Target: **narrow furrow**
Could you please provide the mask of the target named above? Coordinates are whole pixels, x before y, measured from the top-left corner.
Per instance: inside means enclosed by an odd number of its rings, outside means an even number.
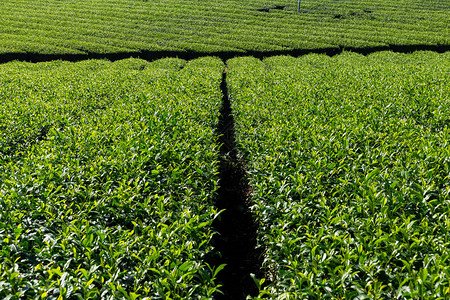
[[[216,267],[226,263],[225,268],[219,273],[218,279],[222,286],[223,295],[217,295],[215,299],[245,299],[247,295],[257,295],[258,291],[250,274],[254,274],[258,277],[262,277],[261,266],[261,252],[256,247],[257,223],[253,220],[249,205],[249,196],[252,190],[247,180],[244,163],[238,158],[236,146],[233,117],[226,84],[226,72],[224,72],[221,87],[223,94],[223,102],[218,131],[220,138],[220,184],[216,205],[219,210],[224,210],[218,219],[212,225],[218,233],[213,242],[219,254],[213,259],[212,264]]]

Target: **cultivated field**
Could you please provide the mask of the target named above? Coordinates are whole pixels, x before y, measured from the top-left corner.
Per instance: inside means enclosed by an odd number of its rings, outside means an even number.
[[[209,242],[213,234],[211,224],[218,212],[213,206],[213,198],[218,184],[215,128],[218,121],[221,97],[219,86],[224,65],[219,59],[204,58],[188,62],[176,59],[167,59],[150,63],[134,59],[113,63],[105,61],[86,61],[78,63],[56,62],[35,65],[15,62],[0,66],[1,123],[0,208],[0,297],[51,298],[76,296],[86,299],[94,297],[105,299],[119,298],[136,299],[137,295],[183,298],[208,297],[215,291],[214,273],[205,265],[204,258],[212,249]]]
[[[248,164],[250,183],[253,188],[253,211],[260,225],[258,244],[266,250],[263,265],[271,282],[265,289],[270,295],[304,299],[312,295],[318,298],[362,299],[395,298],[435,299],[449,297],[450,213],[450,85],[450,55],[420,52],[409,55],[384,52],[365,56],[347,53],[331,58],[324,55],[309,55],[298,58],[274,57],[262,61],[252,58],[237,58],[228,62],[228,85],[236,121],[237,143]]]
[[[311,50],[324,49],[385,47],[389,45],[446,45],[450,44],[449,24],[450,20],[450,5],[448,0],[400,1],[377,0],[373,1],[342,0],[302,1],[301,14],[296,13],[297,1],[254,0],[250,1],[227,0],[223,1],[195,0],[170,1],[164,0],[79,0],[75,1],[47,0],[3,0],[0,9],[0,53],[7,54],[33,53],[38,54],[70,54],[138,52],[146,51],[155,52],[165,51],[204,53],[219,52],[278,51],[298,49]]]
[[[4,0],[0,7],[0,225],[0,299],[450,299],[450,58],[449,45],[450,3],[446,0],[363,1],[349,0],[304,1],[298,14],[296,1],[281,1],[63,0]]]

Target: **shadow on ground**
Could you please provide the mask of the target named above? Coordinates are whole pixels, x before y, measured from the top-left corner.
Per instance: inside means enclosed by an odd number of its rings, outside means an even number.
[[[367,47],[338,47],[311,49],[297,49],[277,51],[244,51],[240,52],[236,51],[220,52],[202,52],[180,51],[146,51],[107,53],[66,54],[51,54],[29,53],[4,53],[0,54],[0,63],[3,63],[15,60],[33,62],[41,62],[57,60],[63,60],[76,62],[88,59],[105,59],[114,61],[132,57],[139,58],[150,61],[168,57],[177,57],[181,59],[189,60],[207,56],[214,56],[226,60],[236,57],[249,56],[253,56],[259,58],[281,55],[299,56],[311,53],[325,54],[331,56],[337,55],[345,51],[349,51],[365,55],[380,51],[392,51],[402,53],[410,53],[416,51],[432,51],[442,53],[450,50],[450,45],[385,45],[387,46]]]

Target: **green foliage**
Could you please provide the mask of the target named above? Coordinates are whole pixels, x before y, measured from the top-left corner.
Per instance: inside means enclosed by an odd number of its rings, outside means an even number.
[[[171,58],[149,62],[137,58],[119,61],[91,60],[75,63],[60,61],[35,64],[16,62],[0,65],[0,298],[6,299],[211,299],[221,288],[215,277],[225,266],[214,268],[205,263],[212,252],[213,221],[219,214],[213,204],[219,182],[217,132],[222,95],[220,89],[224,64],[217,58],[207,57],[190,61]],[[265,250],[263,266],[268,278],[251,277],[259,291],[258,299],[385,299],[445,299],[450,297],[449,239],[450,211],[449,53],[418,52],[411,54],[375,53],[366,57],[348,52],[334,57],[313,54],[297,58],[281,56],[260,60],[250,57],[232,59],[227,62],[227,84],[235,121],[238,150],[248,164],[254,215],[259,224],[258,243]],[[277,18],[289,13],[288,5],[283,11],[269,9],[267,18]],[[362,16],[342,11],[338,22]],[[135,1],[130,9],[154,3]],[[442,8],[436,0],[436,10],[427,10],[438,15]],[[210,46],[223,50],[222,46],[211,41]],[[209,49],[205,44],[186,43]],[[327,7],[317,7],[318,11],[327,11]],[[116,18],[125,13],[116,11]],[[50,0],[42,6],[55,4]]]
[[[360,48],[391,45],[449,45],[448,25],[450,21],[447,0],[426,0],[398,1],[380,0],[372,1],[348,0],[344,1],[328,0],[302,1],[301,13],[296,12],[296,1],[285,0],[223,1],[197,0],[174,1],[108,0],[82,0],[72,1],[50,0],[3,0],[0,9],[0,53],[29,53],[62,54],[134,52],[145,51],[191,51],[207,53],[228,51],[243,52],[248,50],[261,51],[279,51],[293,49],[309,49],[347,47],[356,47]],[[277,6],[283,9],[269,9]]]
[[[253,211],[259,223],[259,245],[266,249],[264,267],[268,275],[267,285],[260,287],[260,298],[271,297],[278,299],[405,299],[447,299],[450,295],[450,234],[450,143],[449,119],[450,111],[450,72],[449,55],[423,52],[406,55],[383,52],[366,57],[348,52],[332,58],[321,55],[309,55],[297,58],[279,56],[261,61],[251,57],[228,60],[227,81],[235,119],[238,145],[249,165],[250,183],[253,187]]]
[[[219,88],[224,64],[216,58],[205,58],[187,62],[177,59],[167,59],[153,62],[131,59],[113,63],[105,61],[87,61],[78,63],[58,62],[35,64],[14,62],[0,66],[1,139],[0,192],[0,299],[32,298],[61,299],[180,299],[209,298],[219,287],[215,280],[217,272],[204,263],[205,258],[212,249],[210,243],[213,233],[211,225],[218,213],[212,204],[218,182],[217,148],[215,135],[222,95]]]

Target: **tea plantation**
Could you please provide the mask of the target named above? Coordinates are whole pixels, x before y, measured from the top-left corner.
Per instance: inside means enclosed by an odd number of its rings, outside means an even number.
[[[387,47],[391,45],[429,45],[449,47],[450,4],[448,0],[400,1],[379,0],[371,1],[344,0],[302,1],[300,13],[297,13],[297,1],[285,0],[256,0],[246,1],[230,0],[220,1],[198,0],[167,1],[158,0],[3,0],[0,9],[0,52],[10,58],[28,53],[41,54],[132,53],[154,52],[197,53],[233,52],[238,53],[253,51],[265,52],[270,51],[302,50]]]
[[[217,288],[213,271],[204,262],[205,255],[212,250],[209,242],[213,234],[211,224],[218,213],[212,202],[218,184],[215,135],[214,129],[218,120],[221,96],[219,87],[223,65],[219,59],[206,58],[187,62],[175,58],[150,63],[134,59],[113,63],[105,61],[87,61],[78,63],[56,62],[35,65],[27,63],[11,63],[1,66],[1,117],[0,216],[0,298],[68,298],[75,296],[84,299],[100,298],[105,299],[120,298],[137,299],[138,295],[183,298],[211,296]]]
[[[450,299],[450,49],[449,44],[450,4],[448,0],[368,1],[343,0],[303,1],[297,13],[297,1],[85,0],[4,0],[0,8],[0,259],[0,299],[444,299]]]
[[[298,58],[274,57],[262,61],[252,58],[237,58],[229,61],[228,86],[235,115],[238,146],[248,164],[250,183],[253,187],[253,211],[260,225],[258,243],[267,250],[263,265],[271,282],[260,292],[295,299],[309,298],[370,299],[386,298],[443,299],[449,297],[450,185],[450,133],[449,129],[450,75],[449,55],[418,52],[407,55],[382,52],[366,57],[348,52],[332,58],[324,55],[309,55]]]

